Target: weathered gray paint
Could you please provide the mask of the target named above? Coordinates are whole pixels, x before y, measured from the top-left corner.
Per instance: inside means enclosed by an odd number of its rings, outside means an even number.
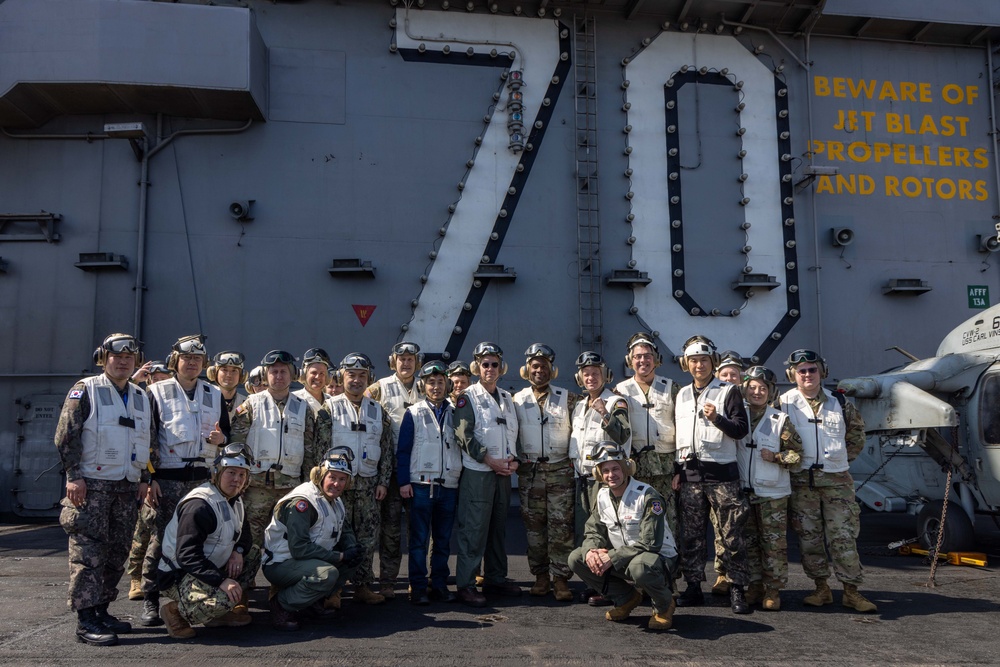
[[[144,332],[148,357],[164,357],[175,337],[200,331],[208,335],[209,350],[240,349],[254,362],[271,347],[301,351],[320,344],[336,358],[356,349],[370,354],[383,373],[388,349],[399,337],[433,249],[498,83],[498,69],[404,61],[390,51],[392,7],[388,3],[250,2],[252,11],[228,8],[259,29],[259,49],[248,36],[238,59],[260,78],[246,82],[250,89],[271,94],[252,94],[269,116],[240,134],[180,136],[150,160]],[[17,429],[14,399],[36,394],[65,394],[72,377],[11,377],[90,370],[90,353],[107,332],[131,329],[136,260],[139,165],[126,140],[19,140],[0,135],[0,213],[51,211],[62,215],[59,244],[0,242],[8,273],[0,275],[0,488],[12,486]],[[968,314],[965,285],[989,284],[994,302],[1000,293],[995,267],[973,247],[974,236],[991,232],[997,204],[986,104],[973,107],[968,144],[989,146],[990,169],[982,170],[990,198],[983,202],[816,195],[814,184],[795,195],[802,309],[800,320],[766,363],[776,370],[791,349],[822,344],[835,377],[858,375],[896,365],[899,356],[882,350],[896,343],[919,355],[931,354],[943,335]],[[518,386],[519,354],[536,339],[553,345],[569,387],[578,344],[573,89],[564,87],[497,261],[517,270],[516,282],[489,285],[461,353],[466,360],[478,340],[496,340],[505,348],[511,369],[503,384]],[[707,293],[727,304],[740,300],[727,286],[742,259],[740,234],[731,222],[738,184],[719,155],[733,152],[735,117],[725,91],[702,91],[700,113],[706,173],[684,174],[698,225],[691,250],[703,260],[694,271]],[[657,33],[662,17],[642,15],[631,21],[606,13],[596,15],[603,269],[624,268],[629,258],[621,77],[621,61]],[[989,95],[984,49],[896,45],[813,37],[809,55],[815,75],[976,84]],[[808,77],[769,36],[747,30],[739,38],[744,45],[763,43],[768,57],[786,64],[796,181],[807,149]],[[626,288],[604,288],[605,351],[619,375],[624,342],[643,325],[628,313],[633,294]],[[103,113],[58,116],[32,133],[73,134],[100,133],[105,122],[142,121],[155,134],[155,115]],[[188,5],[93,1],[100,14],[149,5],[180,28],[191,11],[220,16],[223,9]],[[830,129],[839,108],[873,109],[869,103],[812,99],[814,138],[834,138]],[[73,266],[81,252],[115,252],[129,258],[128,272],[84,273]],[[173,30],[186,69],[217,71],[231,61],[198,51],[204,40],[182,41]],[[880,287],[889,278],[924,278],[935,289],[919,297],[884,297]],[[330,277],[331,259],[349,257],[373,261],[376,279]],[[179,130],[233,127],[230,121],[163,117],[162,137]],[[830,226],[853,226],[858,237],[842,254],[827,241]],[[255,199],[252,222],[239,223],[228,215],[229,202]],[[908,174],[910,170],[841,164],[841,173]],[[351,304],[377,306],[366,328],[360,325]],[[1,59],[0,78],[23,81],[25,73]],[[93,48],[82,46],[62,60],[88,62]],[[325,73],[313,90],[301,66]],[[666,373],[682,377],[668,358],[679,341],[668,340]],[[787,45],[804,59],[804,41],[786,38]],[[936,102],[920,113],[945,114],[951,107]],[[12,497],[0,496],[0,514],[13,511]],[[704,320],[691,317],[684,325],[693,335]],[[0,17],[24,2],[0,3]],[[52,47],[25,40],[26,50]]]

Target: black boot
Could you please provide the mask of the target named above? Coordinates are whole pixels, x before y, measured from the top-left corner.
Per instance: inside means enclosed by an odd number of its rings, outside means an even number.
[[[108,608],[108,603],[95,607],[98,619],[108,629],[116,634],[127,634],[131,632],[132,628],[131,624],[121,620],[109,613]]]
[[[78,610],[78,626],[76,632],[78,640],[83,643],[99,646],[110,646],[119,644],[118,636],[101,622],[95,607]]]
[[[745,597],[743,586],[733,583],[730,587],[731,610],[736,614],[750,614],[752,611]]]
[[[679,607],[684,607],[699,606],[704,604],[704,595],[702,591],[700,582],[688,582],[686,590],[677,597],[676,604]]]
[[[147,627],[163,625],[163,621],[160,616],[159,611],[159,593],[150,593],[144,598],[142,614],[140,618],[140,624]]]

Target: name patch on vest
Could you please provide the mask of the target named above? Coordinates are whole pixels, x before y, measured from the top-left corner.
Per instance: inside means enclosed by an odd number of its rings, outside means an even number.
[[[309,506],[308,502],[304,500],[300,500],[295,504],[295,508],[298,512],[303,513],[307,511]]]

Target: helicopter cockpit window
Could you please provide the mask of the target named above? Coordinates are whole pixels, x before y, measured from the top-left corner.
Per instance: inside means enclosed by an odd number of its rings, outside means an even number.
[[[984,443],[988,445],[1000,445],[1000,374],[994,373],[985,378],[982,386],[980,410],[980,415],[983,431]]]

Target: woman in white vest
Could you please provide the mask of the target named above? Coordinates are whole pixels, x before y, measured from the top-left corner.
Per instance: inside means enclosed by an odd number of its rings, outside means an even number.
[[[372,382],[374,367],[369,357],[360,353],[350,353],[341,361],[339,368],[343,376],[345,393],[327,400],[321,413],[330,416],[330,437],[325,439],[328,446],[348,448],[354,456],[354,478],[352,486],[343,496],[349,523],[358,541],[365,549],[365,557],[352,580],[355,585],[354,600],[368,604],[379,604],[385,601],[385,597],[371,589],[374,578],[373,560],[378,541],[381,519],[380,505],[386,497],[394,460],[391,426],[388,416],[379,403],[365,395],[365,391]],[[335,600],[329,604],[335,606],[340,603]]]
[[[521,590],[515,583],[507,580],[508,566],[505,541],[507,516],[511,492],[511,475],[517,471],[519,463],[515,456],[518,427],[513,401],[510,394],[496,385],[507,369],[502,350],[495,342],[481,342],[474,350],[471,372],[479,376],[479,382],[471,385],[457,401],[454,416],[456,439],[462,450],[462,464],[457,515],[458,526],[456,580],[459,600],[468,606],[481,607],[486,605],[485,594],[511,596],[521,595]],[[483,594],[476,590],[474,573],[480,562],[484,562]]]
[[[347,518],[347,512],[341,497],[352,483],[353,454],[348,448],[336,447],[329,450],[321,463],[310,471],[309,480],[301,484],[279,500],[266,533],[262,570],[277,592],[270,600],[273,627],[280,630],[295,630],[299,628],[298,612],[308,609],[316,616],[326,616],[335,613],[325,607],[323,601],[349,579],[364,556],[364,548],[358,544]]]
[[[209,478],[209,466],[217,454],[219,446],[225,444],[230,431],[229,416],[224,407],[220,389],[198,378],[208,364],[208,354],[202,334],[181,337],[173,345],[167,363],[168,369],[175,372],[175,377],[149,386],[155,432],[152,446],[159,450],[159,464],[153,473],[147,501],[156,511],[156,531],[152,534],[143,565],[142,588],[144,599],[140,623],[145,626],[161,625],[162,621],[159,615],[159,596],[156,585],[162,537],[179,500]]]
[[[401,420],[397,457],[396,477],[402,498],[409,500],[408,563],[411,602],[416,605],[428,605],[431,599],[448,603],[456,598],[447,587],[451,538],[457,506],[459,481],[462,467],[461,452],[455,442],[451,406],[447,399],[450,387],[445,364],[440,361],[430,361],[421,368],[416,385],[418,392],[426,398],[409,407]],[[428,581],[427,556],[431,537],[433,541],[430,576]]]
[[[303,387],[291,393],[306,401],[314,414],[318,412],[326,400],[330,395],[326,393],[332,363],[326,351],[321,348],[311,348],[304,353],[301,363],[301,371],[298,378]]]
[[[857,590],[865,578],[856,543],[860,527],[860,510],[855,498],[854,482],[849,471],[850,462],[861,452],[865,444],[864,422],[856,408],[839,393],[827,393],[821,383],[829,375],[826,361],[815,351],[802,349],[792,352],[786,362],[786,377],[797,385],[781,395],[780,404],[796,428],[803,442],[802,462],[791,472],[792,492],[790,503],[790,521],[799,538],[803,569],[814,582],[816,589],[802,600],[808,606],[822,606],[833,603],[833,595],[828,583],[831,567],[844,588],[843,606],[864,613],[876,613],[877,607]]]
[[[650,596],[654,612],[648,623],[649,629],[664,630],[671,628],[675,605],[672,594],[672,570],[678,554],[673,537],[665,521],[664,499],[652,487],[632,478],[636,465],[618,445],[610,440],[598,444],[593,459],[593,473],[601,483],[591,515],[587,520],[584,544],[571,554],[569,561],[571,567],[587,585],[605,594],[616,606],[605,614],[607,621],[625,621],[644,598],[640,589]]]
[[[573,412],[569,454],[574,463],[576,473],[575,510],[576,544],[581,544],[583,537],[583,529],[596,496],[596,489],[593,474],[592,456],[600,442],[611,440],[624,450],[627,456],[631,456],[631,426],[627,399],[611,390],[607,385],[613,381],[613,375],[600,354],[592,351],[585,351],[576,358],[577,372],[575,376],[578,385],[586,391],[586,398],[577,403]]]
[[[571,519],[574,511],[574,470],[569,455],[572,411],[581,397],[562,388],[550,385],[550,381],[558,376],[554,351],[547,345],[535,342],[525,352],[525,363],[520,370],[520,376],[532,385],[514,395],[513,399],[518,420],[518,457],[521,461],[518,477],[521,512],[528,538],[527,556],[530,570],[537,580],[528,593],[534,596],[545,596],[553,587],[557,601],[573,601],[567,580],[573,575],[566,562],[574,546],[573,523]]]
[[[750,504],[750,515],[745,532],[750,574],[750,585],[746,593],[747,604],[761,603],[765,610],[776,611],[780,609],[780,591],[787,583],[788,564],[787,560],[788,498],[791,493],[789,469],[801,461],[802,442],[787,415],[770,406],[777,397],[776,375],[764,366],[753,366],[746,371],[742,384],[742,391],[749,407],[750,434],[740,442],[738,454],[741,482]]]
[[[406,410],[422,399],[417,389],[416,374],[419,367],[423,362],[423,356],[417,343],[404,341],[394,345],[387,362],[393,374],[379,380],[367,389],[366,394],[381,404],[391,423],[393,452],[397,453],[401,424]],[[402,553],[401,548],[401,531],[403,504],[395,475],[390,475],[386,497],[380,506],[380,533],[379,537],[380,581],[379,593],[387,599],[393,599],[395,595],[394,585],[400,569]]]
[[[190,625],[202,623],[209,627],[221,626],[236,627],[248,625],[251,621],[246,602],[247,592],[253,584],[252,572],[256,573],[260,557],[259,550],[253,548],[249,527],[241,495],[248,485],[253,460],[246,445],[230,444],[218,455],[213,464],[210,479],[181,498],[164,534],[162,556],[158,569],[158,587],[170,601],[163,608],[162,613],[170,637],[178,639],[192,638],[196,633]]]

